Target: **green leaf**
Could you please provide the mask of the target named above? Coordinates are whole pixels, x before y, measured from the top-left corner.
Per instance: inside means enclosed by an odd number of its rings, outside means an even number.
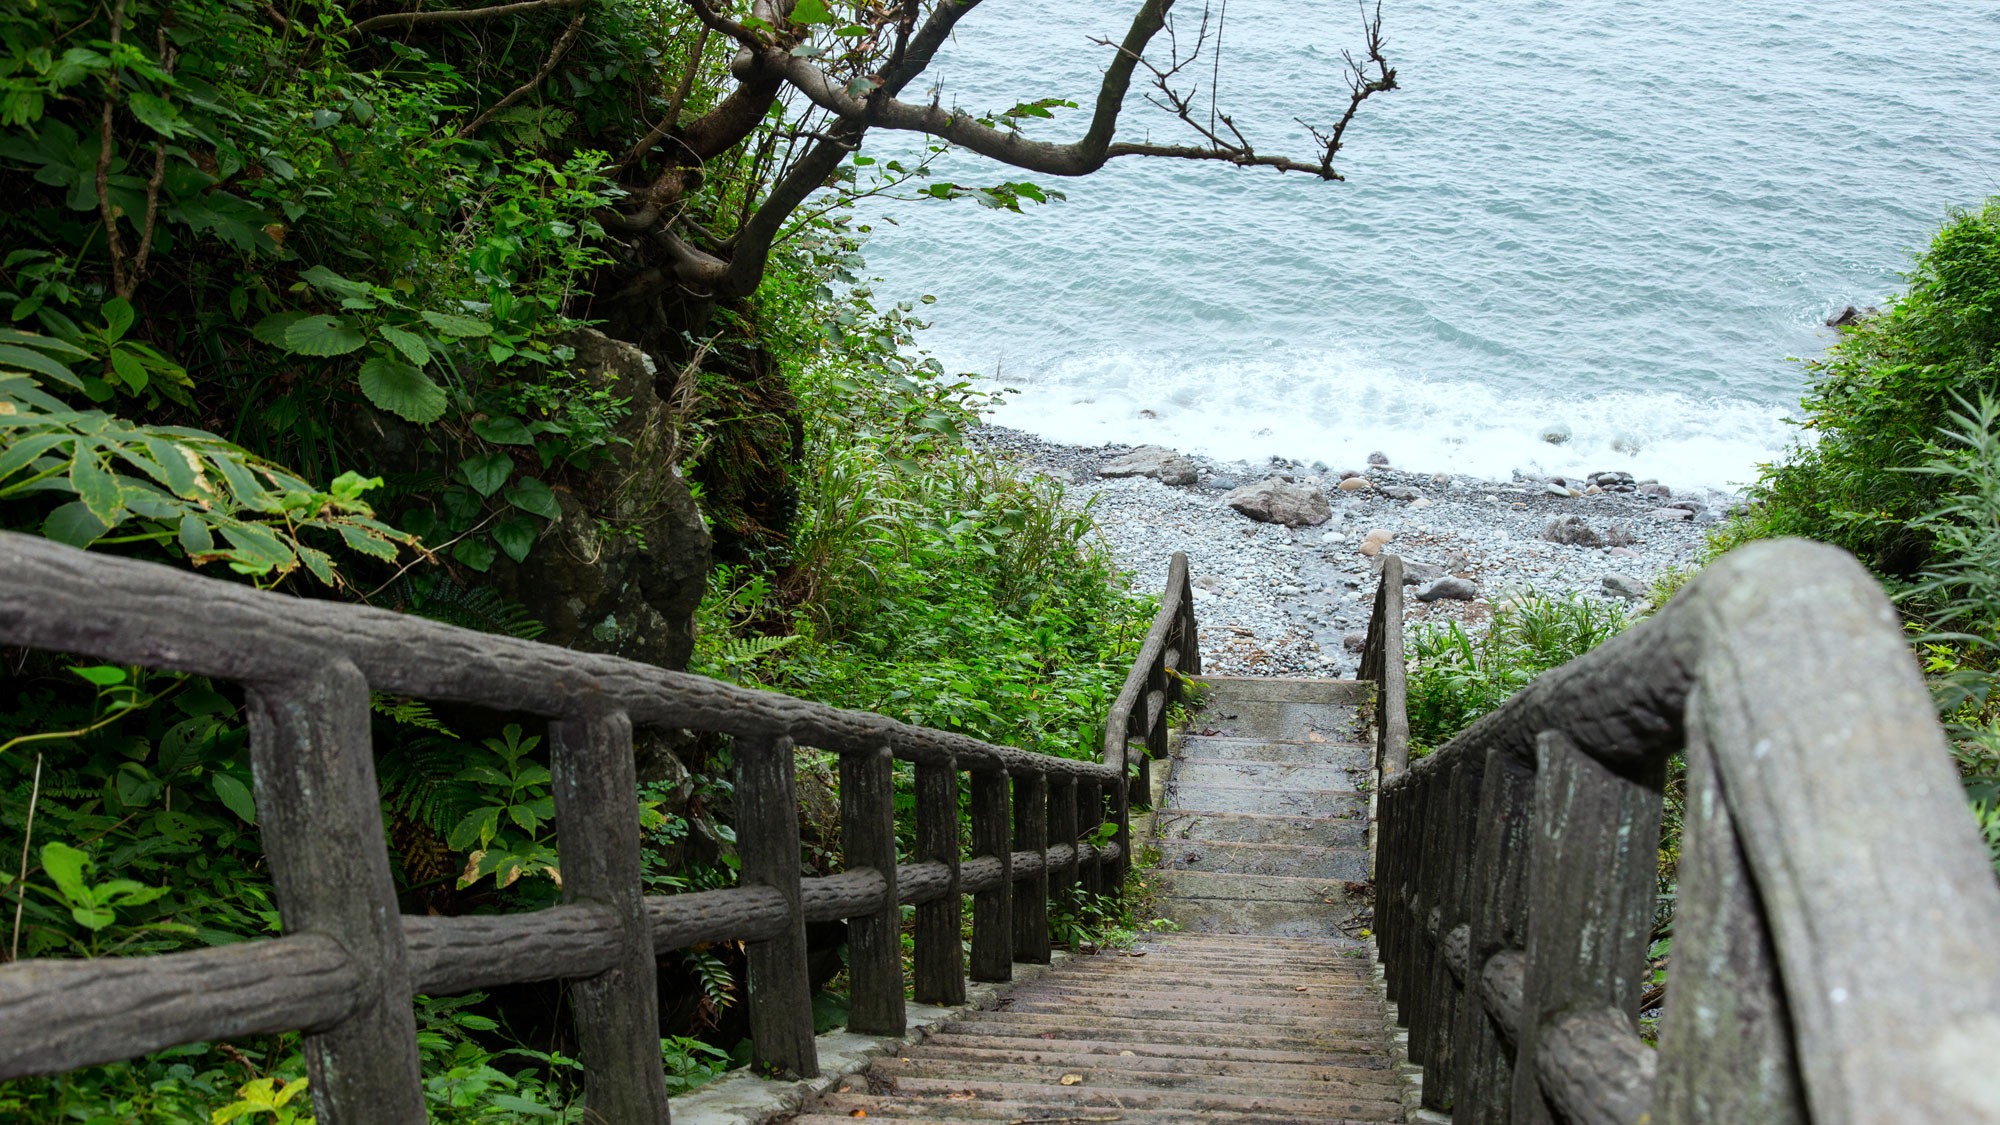
[[[70,479],[72,488],[94,517],[107,528],[115,526],[125,517],[121,490],[116,477],[104,466],[95,449],[79,449],[71,462]]]
[[[127,299],[120,297],[115,297],[105,303],[101,310],[106,322],[105,337],[107,341],[114,342],[122,338],[137,317],[135,311]]]
[[[120,381],[132,391],[136,393],[144,390],[149,382],[149,376],[138,357],[123,349],[115,349],[109,354],[112,366]]]
[[[42,867],[67,901],[73,903],[93,901],[86,881],[87,873],[93,864],[88,854],[60,841],[45,844],[41,853]]]
[[[43,524],[42,533],[46,538],[75,547],[85,547],[108,532],[109,526],[96,518],[82,501],[73,501],[52,511]]]
[[[218,772],[211,775],[212,787],[218,799],[245,822],[256,824],[256,810],[251,791],[241,780],[229,774]]]
[[[134,91],[129,96],[127,105],[134,117],[163,137],[173,138],[189,129],[175,106],[160,97],[140,91]]]
[[[338,530],[348,547],[360,553],[392,562],[396,559],[397,550],[393,544],[379,536],[346,524],[340,524]]]
[[[552,520],[559,519],[560,509],[551,489],[537,478],[525,476],[509,491],[507,497],[508,502],[521,510]]]
[[[442,416],[449,402],[445,391],[417,368],[382,357],[373,357],[363,363],[358,376],[361,392],[377,407],[410,421],[422,424],[433,422]]]
[[[442,313],[430,310],[425,310],[419,315],[440,332],[448,336],[459,337],[485,337],[491,335],[492,329],[489,323],[472,317],[456,314]]]
[[[293,553],[270,528],[257,524],[226,524],[221,527],[222,535],[233,545],[232,562],[256,573],[289,569],[295,561]]]
[[[516,516],[500,522],[493,530],[492,534],[495,541],[506,554],[517,563],[523,562],[532,549],[538,530],[533,519],[523,516]]]
[[[384,326],[378,329],[379,335],[399,352],[411,363],[419,367],[427,365],[433,359],[430,350],[423,338],[412,332],[392,326]]]
[[[496,806],[489,806],[469,812],[452,830],[447,840],[447,845],[456,851],[467,851],[474,845],[490,840],[493,832],[497,830],[498,819],[503,809]]]
[[[367,296],[371,289],[368,284],[347,279],[323,265],[315,265],[301,274],[300,279],[331,296],[346,298],[358,298]]]
[[[801,24],[824,24],[832,22],[832,18],[823,0],[798,0],[789,16],[790,22]]]
[[[484,540],[468,538],[460,541],[453,549],[453,559],[475,571],[483,573],[490,568],[497,555],[493,546]]]
[[[460,463],[459,469],[467,483],[482,496],[490,497],[501,488],[513,471],[514,463],[509,455],[499,451],[466,459]]]
[[[286,348],[285,335],[294,324],[306,318],[307,314],[302,311],[285,311],[266,316],[252,328],[252,334],[255,339],[270,346],[282,348]]]
[[[15,346],[0,344],[0,366],[13,367],[45,375],[73,389],[81,390],[83,385],[77,376],[65,365],[38,352]]]
[[[211,554],[215,548],[214,539],[207,524],[196,514],[190,513],[181,517],[178,528],[178,540],[184,551],[191,555]]]
[[[293,323],[284,331],[283,346],[296,353],[313,356],[332,356],[348,354],[360,348],[365,342],[365,337],[347,320],[329,315],[320,314],[305,317]]]
[[[473,421],[472,428],[482,439],[497,444],[533,445],[534,439],[526,425],[517,418],[509,416]]]

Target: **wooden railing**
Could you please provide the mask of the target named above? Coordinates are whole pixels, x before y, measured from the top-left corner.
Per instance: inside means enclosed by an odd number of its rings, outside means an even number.
[[[1197,624],[1194,615],[1186,554],[1173,552],[1159,610],[1143,640],[1132,669],[1107,716],[1101,760],[1105,765],[1120,766],[1131,758],[1130,747],[1135,741],[1144,748],[1137,758],[1139,769],[1130,782],[1130,802],[1150,803],[1151,761],[1168,755],[1168,710],[1182,698],[1185,677],[1200,675],[1201,669]]]
[[[1855,1123],[2000,1120],[2000,891],[1894,609],[1854,559],[1831,547],[1790,540],[1748,545],[1717,560],[1653,618],[1534,682],[1431,755],[1387,777],[1380,798],[1376,930],[1389,988],[1423,1077],[1423,1102],[1460,1122]],[[1663,781],[1670,755],[1685,750],[1687,777],[1670,970],[1656,1052],[1635,1031],[1655,916]],[[1385,566],[1380,605],[1398,592],[1400,576]]]
[[[897,1036],[905,1030],[898,905],[915,904],[914,997],[938,1005],[964,1002],[961,894],[973,895],[972,978],[1009,980],[1014,961],[1049,961],[1048,901],[1075,884],[1115,894],[1126,846],[1127,776],[1122,748],[1101,764],[1047,756],[623,660],[472,631],[364,607],[284,597],[152,564],[74,550],[36,537],[0,533],[0,642],[239,682],[246,688],[258,818],[285,936],[189,953],[97,960],[30,960],[0,966],[0,1078],[59,1072],[203,1040],[303,1029],[315,1116],[322,1125],[417,1123],[426,1120],[411,996],[569,977],[590,1119],[622,1124],[667,1122],[654,957],[697,942],[745,941],[749,968],[747,1007],[756,1063],[805,1077],[817,1073],[806,955],[807,922],[847,919],[852,1031]],[[537,912],[475,918],[401,915],[385,847],[370,741],[370,690],[548,718],[564,904]],[[642,895],[632,730],[645,725],[732,734],[740,887],[666,897]],[[793,745],[838,752],[845,871],[825,878],[802,878]],[[916,862],[897,863],[891,761],[915,763]],[[960,774],[970,774],[971,859],[960,856]],[[1117,843],[1090,844],[1107,815],[1118,825]]]
[[[1407,686],[1402,624],[1404,609],[1404,564],[1399,556],[1383,556],[1379,588],[1366,635],[1358,676],[1377,685],[1377,698],[1373,722],[1377,745],[1375,757],[1377,792],[1382,782],[1408,768],[1409,745],[1406,698]]]

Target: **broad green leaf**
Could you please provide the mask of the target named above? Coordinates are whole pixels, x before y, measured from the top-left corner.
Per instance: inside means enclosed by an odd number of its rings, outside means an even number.
[[[72,903],[92,901],[86,879],[93,862],[87,854],[63,842],[56,841],[45,844],[41,852],[42,867],[66,899]]]
[[[152,461],[159,469],[158,479],[178,496],[192,499],[197,498],[201,480],[199,458],[186,447],[162,438],[148,436],[143,443]]]
[[[272,314],[259,321],[252,329],[254,339],[271,346],[286,348],[285,335],[293,325],[306,318],[307,314],[302,311],[285,311]]]
[[[284,332],[283,346],[296,353],[313,356],[332,356],[348,354],[360,348],[365,342],[363,334],[345,319],[323,314],[305,317],[291,324]]]
[[[178,528],[178,540],[184,551],[191,555],[199,555],[211,553],[215,548],[214,539],[207,524],[196,514],[190,513],[181,517]]]
[[[218,799],[245,822],[252,824],[256,823],[255,803],[250,789],[239,779],[227,773],[218,772],[211,775],[211,785]]]
[[[447,845],[457,851],[467,850],[475,844],[484,844],[497,829],[498,819],[504,809],[496,806],[489,806],[469,812],[452,830],[447,840]]]
[[[433,422],[442,416],[449,402],[445,391],[417,368],[382,357],[372,357],[363,364],[359,373],[359,385],[364,395],[377,407],[410,421],[422,424]]]
[[[483,337],[490,336],[492,331],[491,325],[485,321],[472,317],[456,314],[442,313],[430,310],[425,310],[419,315],[444,335],[456,337]]]
[[[223,524],[220,529],[223,535],[235,548],[232,561],[260,572],[289,569],[295,561],[294,554],[271,529],[260,524]]]
[[[345,298],[365,297],[371,290],[368,284],[351,280],[340,275],[323,265],[315,265],[300,275],[301,280],[330,295]]]
[[[150,380],[144,365],[137,356],[121,348],[116,348],[109,354],[113,369],[123,383],[134,393],[144,391]]]
[[[41,433],[16,440],[0,451],[0,482],[28,465],[55,447],[75,440],[71,435],[62,433]]]
[[[44,521],[42,532],[46,538],[75,547],[85,547],[108,532],[109,526],[96,518],[82,501],[75,501],[56,508]]]
[[[500,522],[493,530],[492,534],[495,541],[507,555],[517,563],[524,561],[532,549],[537,533],[537,528],[533,519],[523,516],[516,516]]]
[[[98,687],[108,687],[124,683],[128,676],[127,670],[121,667],[108,665],[96,666],[70,666],[68,670]]]
[[[301,561],[311,573],[323,583],[332,586],[335,582],[331,557],[325,552],[300,544],[296,548]]]
[[[104,465],[95,449],[79,449],[71,464],[70,478],[72,489],[93,515],[107,528],[115,526],[125,517],[121,490],[117,478]]]
[[[0,367],[13,367],[45,375],[73,389],[81,390],[83,385],[78,376],[65,365],[39,352],[22,347],[0,344]]]
[[[551,489],[537,478],[525,476],[509,491],[507,497],[508,502],[521,510],[552,520],[559,518],[560,509]]]
[[[459,470],[466,482],[482,496],[490,497],[501,488],[513,471],[514,464],[510,456],[503,452],[495,452],[466,459],[460,463]]]
[[[427,365],[433,359],[430,350],[423,338],[412,332],[392,326],[384,326],[378,329],[379,335],[399,352],[411,363],[419,367]]]
[[[75,359],[88,358],[88,352],[59,338],[0,327],[0,343],[16,344]]]
[[[798,0],[789,16],[790,22],[800,24],[823,24],[832,22],[832,18],[823,0]]]
[[[129,95],[127,104],[134,117],[163,137],[173,138],[188,130],[187,124],[182,118],[177,108],[163,98],[141,91],[134,91]]]
[[[361,553],[388,561],[394,561],[397,553],[395,546],[382,538],[346,524],[340,524],[337,529],[349,548]]]
[[[135,311],[127,299],[120,297],[115,297],[105,303],[101,311],[106,320],[105,339],[114,342],[122,338],[137,317]]]
[[[475,571],[483,573],[490,568],[496,557],[497,553],[491,544],[482,539],[467,538],[458,542],[452,553],[455,560]]]
[[[533,445],[533,437],[527,426],[517,418],[511,416],[474,420],[471,427],[482,439],[497,444]]]

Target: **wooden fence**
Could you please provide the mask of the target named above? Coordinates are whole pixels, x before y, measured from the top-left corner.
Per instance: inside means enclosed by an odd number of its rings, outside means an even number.
[[[976,980],[1009,980],[1012,962],[1049,960],[1048,902],[1074,885],[1114,894],[1128,845],[1126,744],[1107,741],[1102,763],[1051,757],[624,660],[471,631],[365,607],[284,597],[162,566],[74,550],[36,537],[0,532],[0,642],[236,682],[245,687],[259,822],[285,936],[192,952],[99,960],[30,960],[0,966],[0,1078],[58,1072],[198,1041],[303,1029],[314,1111],[321,1125],[420,1123],[426,1118],[410,997],[568,977],[592,1120],[649,1125],[667,1121],[654,958],[695,942],[744,941],[749,959],[748,1014],[757,1065],[802,1076],[817,1074],[806,956],[807,922],[848,920],[851,1031],[895,1036],[905,1031],[899,905],[915,904],[914,996],[938,1005],[964,1002],[963,893],[974,897],[969,973]],[[400,914],[385,846],[370,738],[370,691],[548,718],[564,904],[543,911],[495,916],[431,917]],[[643,725],[732,734],[740,887],[672,896],[642,895],[632,735]],[[844,872],[802,879],[793,746],[839,754]],[[892,762],[915,764],[917,856],[897,863]],[[960,775],[969,775],[972,857],[960,857]],[[1092,845],[1107,817],[1117,826],[1114,841]],[[1194,660],[1190,627],[1178,649]],[[1177,558],[1182,605],[1186,563]]]
[[[1742,547],[1711,565],[1658,614],[1592,652],[1538,678],[1502,707],[1405,771],[1383,762],[1376,900],[1378,946],[1414,1062],[1424,1067],[1423,1102],[1460,1122],[1845,1123],[2000,1121],[2000,891],[1896,612],[1853,558],[1832,548],[1791,539]],[[1685,751],[1686,785],[1670,965],[1656,1051],[1635,1030],[1657,904],[1663,787],[1671,754]],[[1386,565],[1378,606],[1400,593],[1400,575]],[[1399,660],[1374,664],[1386,701]]]
[[[1168,755],[1168,710],[1182,698],[1186,678],[1199,675],[1201,668],[1197,625],[1193,612],[1187,559],[1183,552],[1173,552],[1159,610],[1136,655],[1132,669],[1107,716],[1101,760],[1108,763],[1125,760],[1130,745],[1136,742],[1145,748],[1130,786],[1132,802],[1150,803],[1151,761]]]

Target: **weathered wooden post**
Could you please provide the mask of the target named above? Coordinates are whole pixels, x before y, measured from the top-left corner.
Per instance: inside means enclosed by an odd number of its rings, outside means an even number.
[[[786,903],[786,923],[779,933],[768,939],[746,943],[748,967],[748,1013],[755,1066],[761,1070],[791,1073],[803,1078],[817,1076],[805,923],[801,900],[801,860],[792,740],[788,737],[748,734],[735,738],[737,834],[741,860],[740,881],[745,886],[767,886],[778,891]]]
[[[1009,778],[1003,767],[972,773],[971,784],[972,847],[975,855],[994,859],[999,867],[999,883],[974,894],[974,918],[970,976],[979,981],[1002,982],[1011,980],[1014,948],[1012,861],[1012,825]]]
[[[1481,970],[1497,954],[1525,946],[1528,914],[1528,858],[1531,853],[1535,779],[1532,768],[1498,747],[1486,753],[1469,884],[1470,909],[1465,988],[1467,998],[1454,1053],[1457,1069],[1452,1113],[1455,1125],[1506,1125],[1512,1111],[1512,1065],[1506,1041],[1481,999]]]
[[[949,872],[946,890],[941,898],[917,905],[914,926],[914,998],[921,1003],[957,1005],[966,1003],[964,946],[961,936],[963,901],[959,886],[961,863],[959,845],[959,772],[955,761],[940,764],[919,764],[916,768],[917,861],[943,864]]]
[[[1015,776],[1014,838],[1021,850],[1037,854],[1040,869],[1031,877],[1015,881],[1013,886],[1014,960],[1029,963],[1050,963],[1051,949],[1048,921],[1048,900],[1050,881],[1048,857],[1048,832],[1049,776],[1039,768]]]
[[[359,979],[356,1007],[339,1024],[306,1034],[304,1047],[315,1117],[326,1125],[420,1125],[427,1120],[412,1008],[410,971],[386,849],[371,745],[369,684],[351,661],[336,657],[301,679],[248,685],[248,715],[257,811],[276,896],[286,934],[324,934],[338,941]]]
[[[859,1034],[900,1036],[906,1031],[901,957],[900,911],[898,902],[892,750],[886,745],[870,751],[845,753],[840,756],[843,856],[847,870],[872,869],[884,879],[886,892],[881,905],[868,914],[848,918],[850,1005],[848,1029]]]

